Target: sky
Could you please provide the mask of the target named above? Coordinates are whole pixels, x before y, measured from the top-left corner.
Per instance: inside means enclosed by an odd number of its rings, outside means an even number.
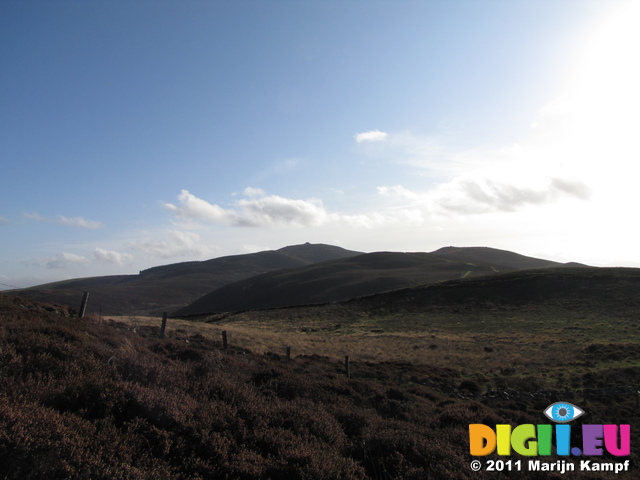
[[[640,2],[627,0],[270,0],[172,0],[51,1],[3,0],[0,9],[0,288],[23,287],[71,278],[136,273],[152,266],[267,250],[306,242],[331,244],[358,251],[433,251],[444,246],[488,246],[562,262],[575,261],[597,266],[640,266],[640,234],[636,210],[640,202],[639,175],[640,79]]]

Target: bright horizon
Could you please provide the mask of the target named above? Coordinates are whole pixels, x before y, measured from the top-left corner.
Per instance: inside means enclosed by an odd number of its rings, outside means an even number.
[[[486,246],[561,262],[574,261],[596,266],[640,266],[639,233],[633,209],[639,203],[640,68],[635,60],[640,39],[640,1],[620,0],[423,1],[229,2],[171,1],[57,2],[8,0],[0,4],[0,156],[4,173],[0,178],[0,290],[80,277],[134,273],[153,266],[275,249],[306,242],[331,244],[358,251],[433,251],[445,246]]]

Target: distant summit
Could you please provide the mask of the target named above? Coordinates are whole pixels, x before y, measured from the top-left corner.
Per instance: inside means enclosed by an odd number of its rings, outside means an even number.
[[[78,308],[84,291],[90,291],[89,312],[111,315],[160,315],[186,306],[211,291],[227,284],[275,270],[300,267],[323,261],[359,256],[361,252],[350,251],[337,246],[305,243],[268,251],[220,257],[204,261],[192,261],[153,267],[142,271],[137,275],[120,275],[74,279],[36,286],[12,292],[16,295],[39,301],[64,304]]]
[[[430,253],[375,252],[367,254],[332,245],[307,243],[254,253],[226,256],[203,261],[184,262],[154,267],[142,271],[137,275],[120,275],[74,279],[37,286],[12,292],[17,295],[39,301],[69,305],[72,309],[79,307],[84,291],[90,292],[88,314],[121,315],[147,315],[158,316],[165,312],[188,315],[333,302],[404,288],[432,284],[436,282],[482,276],[534,268],[565,267],[560,263],[529,257],[512,252],[485,247],[445,247]]]
[[[315,263],[344,258],[347,258],[359,255],[363,253],[349,250],[336,246],[324,244],[312,244],[308,242],[304,244],[287,246],[275,251],[307,263]]]
[[[503,271],[536,268],[543,268],[564,265],[560,263],[522,255],[514,252],[486,247],[458,247],[451,246],[438,249],[431,253],[457,261],[474,262],[491,265],[499,271]]]
[[[445,247],[431,253],[419,253],[377,252],[328,261],[322,261],[306,266],[270,272],[229,284],[212,291],[190,305],[175,312],[175,316],[183,316],[273,308],[336,302],[398,289],[431,284],[447,280],[453,280],[535,268],[563,267],[561,263],[524,256],[512,252],[484,247]],[[287,248],[303,251],[306,245]],[[325,246],[331,251],[337,247]]]

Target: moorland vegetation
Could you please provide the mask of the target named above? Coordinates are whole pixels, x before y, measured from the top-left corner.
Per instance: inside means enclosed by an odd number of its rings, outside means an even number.
[[[388,479],[565,478],[556,473],[475,473],[469,468],[468,424],[547,423],[541,409],[560,399],[578,403],[587,413],[575,423],[631,423],[633,445],[637,445],[640,409],[635,393],[640,367],[638,339],[636,272],[616,271],[600,276],[581,269],[572,283],[564,273],[550,270],[551,287],[537,271],[495,283],[483,278],[405,290],[334,304],[216,315],[189,320],[170,320],[165,339],[159,339],[159,319],[91,317],[79,320],[67,308],[0,294],[0,477],[8,479],[208,479]],[[571,478],[614,479],[606,473],[576,472]],[[346,377],[341,354],[351,353],[352,378]],[[230,332],[230,346],[224,349],[219,340],[220,329]],[[293,358],[285,359],[283,345],[293,345]],[[632,464],[639,460],[632,446]]]

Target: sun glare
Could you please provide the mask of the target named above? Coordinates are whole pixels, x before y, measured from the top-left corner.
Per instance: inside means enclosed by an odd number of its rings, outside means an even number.
[[[638,111],[640,104],[639,88],[640,84],[640,65],[638,61],[640,50],[640,2],[635,1],[624,4],[612,12],[609,16],[590,38],[575,70],[573,81],[574,89],[570,94],[575,121],[575,132],[589,142],[598,139],[609,148],[615,148],[622,142],[626,149],[637,134],[639,122]]]
[[[640,127],[640,65],[637,60],[640,49],[640,1],[619,3],[588,36],[573,64],[568,66],[567,82],[559,95],[540,110],[537,121],[534,125],[537,141],[535,150],[543,160],[568,174],[577,176],[593,188],[593,193],[613,198],[632,187],[630,183],[640,172],[640,148],[637,138]]]

